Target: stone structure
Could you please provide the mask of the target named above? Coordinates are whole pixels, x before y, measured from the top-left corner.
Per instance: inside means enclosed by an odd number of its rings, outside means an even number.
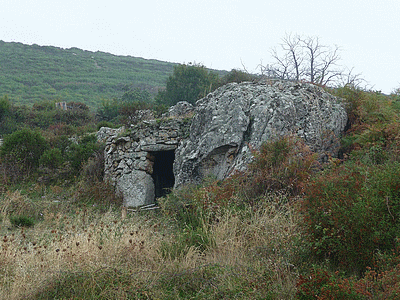
[[[112,130],[108,128],[101,128],[97,134],[98,140],[102,140],[106,142],[105,153],[105,179],[114,182],[117,190],[122,193],[124,200],[124,206],[133,207],[154,203],[155,197],[159,197],[165,194],[167,189],[172,188],[174,184],[173,165],[175,157],[175,151],[183,138],[187,136],[190,124],[190,119],[183,117],[167,117],[160,120],[145,121],[127,130],[122,128],[117,130]]]
[[[187,103],[179,103],[174,107],[160,120],[148,120],[119,133],[103,128],[97,136],[106,136],[105,163],[105,176],[114,182],[118,190],[122,192],[126,206],[138,206],[153,203],[155,198],[161,196],[166,188],[178,187],[191,182],[198,183],[206,176],[211,175],[219,179],[224,179],[235,170],[243,170],[252,159],[249,144],[254,150],[267,140],[287,134],[297,134],[315,151],[319,153],[322,161],[327,155],[337,156],[339,138],[347,122],[347,116],[343,107],[335,97],[325,92],[322,88],[309,84],[284,81],[251,83],[232,83],[222,87],[197,102],[191,119],[193,108]]]

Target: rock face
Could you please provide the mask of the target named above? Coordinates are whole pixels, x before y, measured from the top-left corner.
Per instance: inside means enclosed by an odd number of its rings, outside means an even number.
[[[235,170],[244,169],[251,159],[249,145],[254,149],[259,148],[262,143],[272,138],[292,133],[301,137],[312,150],[319,153],[322,161],[328,154],[336,157],[339,144],[338,138],[344,129],[347,122],[347,116],[343,107],[334,96],[327,93],[320,87],[309,84],[285,81],[277,81],[261,83],[232,83],[218,89],[196,103],[195,114],[191,125],[189,138],[182,141],[176,152],[176,159],[174,164],[175,188],[190,182],[199,182],[206,176],[211,175],[219,179],[224,179]]]
[[[175,117],[180,118],[194,114],[193,113],[193,109],[194,111],[193,105],[185,101],[180,101],[175,105],[169,108],[168,112],[162,116],[165,117]]]
[[[319,153],[322,161],[329,155],[336,156],[339,143],[339,136],[343,131],[347,122],[347,114],[337,98],[327,93],[321,88],[310,84],[280,81],[261,83],[232,83],[222,87],[197,102],[194,111],[190,104],[182,102],[171,108],[162,120],[147,120],[123,132],[102,128],[98,136],[106,140],[105,157],[105,177],[114,182],[117,189],[123,194],[125,206],[139,206],[154,202],[154,198],[162,195],[165,188],[179,187],[188,183],[199,183],[204,177],[211,175],[219,179],[224,179],[235,170],[244,170],[252,158],[250,147],[257,150],[266,140],[288,134],[295,134],[301,137],[311,149]]]

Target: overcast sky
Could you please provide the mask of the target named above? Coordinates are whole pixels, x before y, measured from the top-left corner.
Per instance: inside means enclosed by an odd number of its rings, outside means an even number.
[[[400,0],[254,0],[158,0],[107,0],[0,0],[0,40],[42,45],[48,45],[66,48],[76,47],[92,51],[102,51],[120,55],[127,55],[172,62],[185,63],[192,62],[201,63],[210,68],[228,70],[245,67],[249,72],[255,72],[257,67],[261,62],[265,65],[272,62],[270,49],[278,45],[287,32],[310,36],[318,36],[323,44],[340,46],[341,50],[342,64],[359,73],[377,90],[389,93],[400,86]]]

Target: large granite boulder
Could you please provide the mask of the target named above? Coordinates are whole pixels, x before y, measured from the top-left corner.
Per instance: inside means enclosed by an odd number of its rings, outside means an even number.
[[[339,136],[343,131],[347,122],[347,115],[343,106],[338,99],[317,86],[310,84],[286,81],[272,81],[274,82],[242,83],[232,83],[218,89],[196,103],[195,113],[191,124],[189,137],[183,140],[175,152],[174,172],[175,178],[175,188],[187,183],[200,182],[206,176],[211,175],[219,179],[224,179],[235,170],[240,170],[245,168],[252,158],[250,147],[256,149],[260,147],[262,143],[272,138],[290,134],[295,134],[302,138],[309,147],[320,154],[320,159],[324,160],[329,155],[336,156],[339,144]]]
[[[320,160],[326,159],[329,155],[336,156],[339,146],[339,138],[347,122],[347,116],[344,108],[338,99],[317,86],[309,84],[286,81],[272,81],[252,83],[231,83],[220,88],[197,102],[194,108],[188,103],[181,102],[169,110],[161,120],[147,119],[127,129],[116,129],[102,128],[98,134],[98,139],[105,142],[105,179],[114,183],[117,190],[123,194],[125,206],[139,206],[151,203],[167,189],[176,188],[188,183],[200,183],[205,177],[210,175],[218,179],[225,179],[236,170],[244,170],[252,159],[251,149],[258,149],[262,143],[274,138],[288,134],[295,134],[302,138],[310,148],[320,154]]]

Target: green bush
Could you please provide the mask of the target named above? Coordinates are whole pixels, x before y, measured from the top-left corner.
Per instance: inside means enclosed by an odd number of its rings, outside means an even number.
[[[197,250],[202,251],[213,245],[213,240],[208,231],[208,229],[212,221],[210,217],[210,213],[202,201],[201,196],[204,190],[201,186],[190,185],[178,190],[174,190],[173,192],[162,198],[158,199],[160,205],[164,214],[169,218],[173,218],[178,229],[176,240],[171,243],[169,242],[163,242],[161,249],[161,255],[166,258],[178,258],[184,256],[191,247],[195,247]]]
[[[100,106],[97,110],[96,115],[96,119],[99,121],[105,121],[109,122],[114,123],[114,122],[118,116],[119,107],[120,105],[120,101],[116,100],[103,100]]]
[[[28,128],[24,128],[13,133],[9,135],[4,138],[4,142],[0,150],[0,155],[4,158],[10,162],[15,164],[19,166],[24,170],[35,170],[39,165],[39,161],[44,152],[49,147],[47,142],[41,134],[37,131],[32,130]]]
[[[46,167],[53,168],[57,168],[63,161],[62,153],[60,149],[58,148],[54,148],[46,150],[45,150],[43,154],[40,159],[40,164]]]
[[[218,85],[219,79],[217,74],[207,70],[204,66],[195,64],[181,64],[174,67],[174,72],[168,79],[166,85],[166,89],[159,92],[155,100],[160,104],[164,104],[170,106],[174,105],[180,101],[186,101],[193,104],[199,99],[203,97],[215,89]]]
[[[11,216],[9,217],[11,224],[17,227],[30,227],[34,226],[34,218],[22,215],[21,215],[19,216]]]
[[[166,216],[174,218],[179,225],[180,225],[182,229],[188,226],[194,228],[201,227],[203,223],[203,216],[202,207],[197,203],[195,198],[195,194],[198,194],[199,188],[193,185],[189,185],[181,189],[172,191],[171,193],[162,198],[158,199],[158,201],[161,207],[163,212]]]
[[[247,81],[253,81],[255,78],[255,76],[248,73],[240,70],[232,69],[228,74],[224,75],[221,79],[221,85],[224,85],[228,83],[234,82],[239,83]]]
[[[384,151],[388,150],[394,146],[399,146],[398,139],[400,132],[400,127],[398,121],[398,115],[396,111],[395,102],[386,96],[375,92],[367,92],[350,86],[346,86],[336,90],[335,94],[343,99],[349,119],[347,131],[343,136],[341,153],[349,153],[354,150],[367,150],[371,147],[376,146],[382,147]]]
[[[123,124],[129,126],[129,125],[139,123],[137,122],[141,120],[138,117],[138,111],[141,110],[149,110],[153,108],[153,104],[146,102],[123,102],[119,105],[118,112],[118,116],[117,121],[119,124]]]
[[[193,247],[198,251],[202,252],[206,250],[210,247],[214,245],[212,237],[207,230],[204,223],[203,227],[197,226],[199,227],[186,226],[183,230],[179,231],[174,240],[167,242],[163,241],[159,250],[162,257],[166,259],[181,259],[186,256],[189,250]]]
[[[347,85],[334,91],[335,95],[343,99],[347,114],[348,114],[349,122],[350,125],[354,125],[360,123],[361,114],[360,109],[361,105],[367,94],[362,90],[350,85]]]
[[[11,108],[11,104],[7,96],[2,97],[4,98],[0,98],[0,123],[10,114]]]
[[[95,184],[99,182],[103,181],[104,173],[104,146],[101,146],[100,148],[95,151],[87,161],[87,162],[83,164],[82,173],[83,178],[87,183],[91,183]]]
[[[100,128],[104,127],[113,128],[115,127],[114,123],[107,121],[103,120],[103,121],[98,122],[96,126],[98,131],[99,129],[100,131]]]
[[[100,149],[100,144],[97,143],[96,136],[92,134],[93,135],[86,135],[76,143],[72,143],[69,148],[67,154],[69,160],[73,169],[78,173],[81,171],[84,164],[95,152],[96,150]]]
[[[367,266],[373,266],[375,254],[379,251],[388,252],[395,248],[397,239],[400,235],[400,224],[399,220],[400,212],[400,163],[395,162],[378,165],[364,165],[358,162],[350,162],[344,165],[328,170],[311,181],[306,190],[306,195],[302,205],[302,211],[304,215],[304,225],[311,248],[317,257],[323,259],[329,259],[336,265],[345,269],[350,272],[363,272]]]

